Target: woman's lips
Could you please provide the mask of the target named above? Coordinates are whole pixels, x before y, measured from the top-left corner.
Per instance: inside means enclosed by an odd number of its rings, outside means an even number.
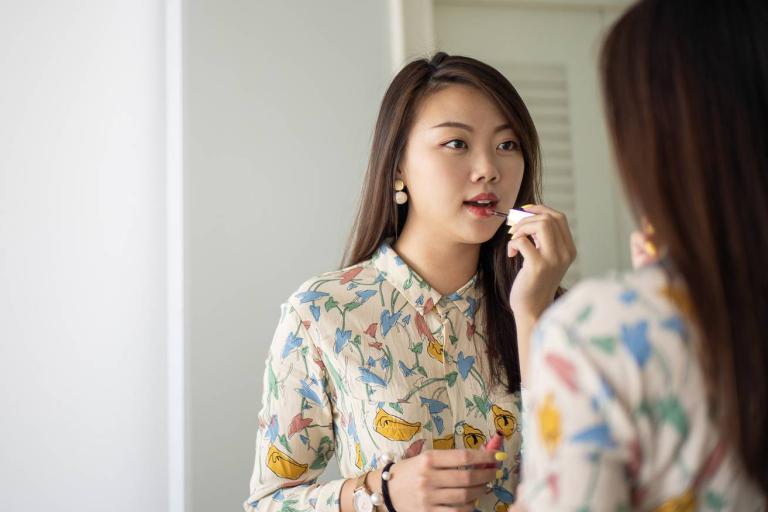
[[[494,208],[496,203],[492,203],[486,206],[482,206],[475,203],[465,202],[464,205],[470,213],[476,216],[482,218],[486,218],[494,216]]]

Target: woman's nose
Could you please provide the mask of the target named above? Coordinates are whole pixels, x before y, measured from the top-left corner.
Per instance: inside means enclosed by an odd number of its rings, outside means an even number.
[[[500,174],[496,165],[493,159],[485,155],[481,157],[477,158],[473,165],[472,174],[472,182],[478,182],[482,181],[491,182],[495,182],[499,180]]]

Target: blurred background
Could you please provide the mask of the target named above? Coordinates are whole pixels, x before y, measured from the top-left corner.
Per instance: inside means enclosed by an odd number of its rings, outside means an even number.
[[[545,202],[567,213],[580,251],[567,283],[629,266],[628,237],[632,224],[613,174],[599,96],[596,59],[601,35],[629,2],[615,0],[95,0],[19,2],[0,0],[0,415],[0,510],[13,512],[39,509],[191,512],[239,510],[248,493],[264,363],[281,302],[308,276],[338,267],[357,203],[379,103],[394,73],[410,59],[442,50],[479,58],[499,68],[518,89],[531,110],[543,143]]]

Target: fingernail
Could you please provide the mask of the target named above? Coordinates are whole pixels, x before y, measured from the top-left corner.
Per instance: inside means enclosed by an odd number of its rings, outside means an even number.
[[[515,230],[515,225],[513,225],[509,228],[508,233],[510,234],[514,234]]]
[[[507,459],[507,454],[504,452],[496,452],[494,456],[496,461],[503,461]]]
[[[477,499],[476,499],[474,503],[474,505],[476,508],[479,507],[479,501],[481,500]]]
[[[524,205],[521,207],[524,211],[525,210],[531,207],[535,206],[535,204],[526,204],[528,205]]]
[[[504,470],[500,469],[496,471],[496,479],[501,479],[503,476],[503,471]]]
[[[645,245],[645,249],[648,254],[652,256],[656,256],[657,252],[657,250],[656,245],[649,241],[646,241]]]

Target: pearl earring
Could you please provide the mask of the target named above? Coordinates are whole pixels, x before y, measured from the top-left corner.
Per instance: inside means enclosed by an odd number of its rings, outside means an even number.
[[[408,200],[408,196],[406,192],[404,192],[405,185],[403,181],[397,178],[394,183],[394,190],[396,191],[394,197],[395,202],[399,205],[405,204]]]

